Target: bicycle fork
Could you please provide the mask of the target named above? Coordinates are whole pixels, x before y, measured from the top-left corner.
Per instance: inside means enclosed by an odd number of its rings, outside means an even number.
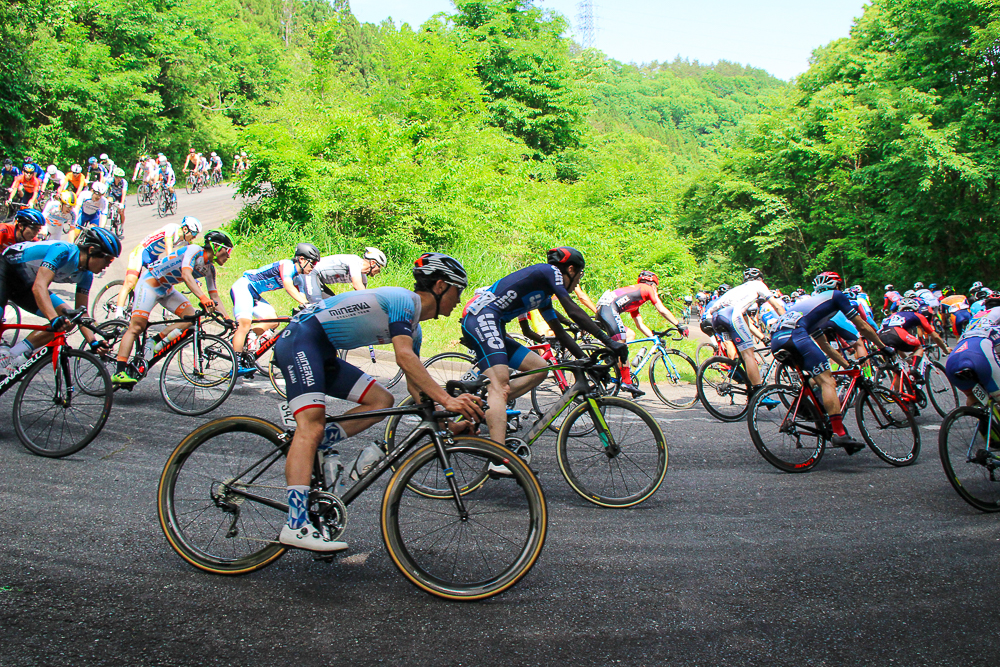
[[[468,511],[464,504],[461,493],[454,478],[454,470],[451,465],[445,446],[445,442],[453,442],[450,432],[447,430],[436,431],[434,438],[435,447],[446,479],[453,496],[454,501],[459,515],[459,519],[463,522],[468,521],[469,515]]]
[[[590,414],[594,422],[600,440],[605,449],[605,455],[610,459],[617,457],[621,451],[620,445],[616,442],[612,433],[603,415],[598,407],[594,398],[588,395],[586,398]]]

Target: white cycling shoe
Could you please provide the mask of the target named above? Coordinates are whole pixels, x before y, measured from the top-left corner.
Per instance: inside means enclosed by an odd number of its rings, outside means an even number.
[[[328,540],[324,538],[321,532],[310,523],[296,529],[292,528],[286,523],[282,528],[279,537],[279,542],[286,546],[312,551],[328,553],[342,551],[348,549],[348,544],[344,542]]]

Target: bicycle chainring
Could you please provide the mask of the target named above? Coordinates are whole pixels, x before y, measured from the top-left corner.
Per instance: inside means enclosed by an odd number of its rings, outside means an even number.
[[[530,465],[532,457],[532,451],[530,445],[522,439],[514,437],[508,437],[505,441],[505,446],[516,454],[526,465]]]
[[[324,537],[329,540],[337,540],[343,533],[346,527],[347,519],[347,507],[339,497],[331,493],[314,489],[310,491],[309,500],[309,512],[314,524],[324,533]]]

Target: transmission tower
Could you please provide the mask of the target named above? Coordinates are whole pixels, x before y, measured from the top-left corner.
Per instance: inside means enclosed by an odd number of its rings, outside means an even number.
[[[593,0],[580,0],[577,4],[577,25],[582,45],[585,48],[591,48],[595,46],[596,38],[596,30],[594,16],[594,4]]]

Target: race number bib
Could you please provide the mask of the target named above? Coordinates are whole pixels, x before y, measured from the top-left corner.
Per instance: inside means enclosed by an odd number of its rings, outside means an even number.
[[[294,428],[296,425],[296,421],[293,414],[290,410],[287,402],[281,402],[278,407],[282,423],[285,428]]]

